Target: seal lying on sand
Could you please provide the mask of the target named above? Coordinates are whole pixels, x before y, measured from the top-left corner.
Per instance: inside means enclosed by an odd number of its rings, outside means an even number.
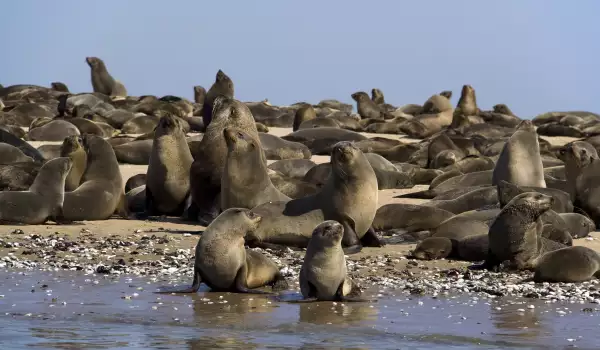
[[[214,291],[226,291],[231,292],[264,294],[268,292],[253,289],[269,285],[273,286],[274,290],[287,288],[287,284],[274,262],[257,252],[244,248],[244,235],[249,231],[255,229],[262,218],[247,209],[232,208],[225,211],[210,224],[202,234],[195,249],[194,277],[192,286],[186,289],[173,291],[163,291],[159,293],[194,293],[198,291],[200,284],[204,283]]]
[[[574,283],[586,281],[592,279],[593,277],[600,278],[600,255],[594,250],[587,247],[579,246],[560,249],[550,252],[543,255],[535,269],[533,280],[536,282],[557,282]]]
[[[36,224],[44,224],[49,218],[57,223],[61,223],[65,221],[63,217],[63,207],[65,180],[72,166],[72,161],[66,157],[60,157],[49,161],[43,165],[30,188],[26,191],[6,191],[0,192],[0,222],[5,224],[9,223]]]

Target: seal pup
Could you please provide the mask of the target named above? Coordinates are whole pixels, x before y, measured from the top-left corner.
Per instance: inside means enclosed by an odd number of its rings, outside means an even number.
[[[128,217],[125,206],[125,197],[122,177],[115,154],[110,144],[101,137],[94,135],[83,135],[82,140],[87,153],[87,165],[79,187],[73,191],[65,193],[63,208],[64,217],[71,221],[94,220],[105,220],[118,210],[121,216]]]
[[[267,202],[288,201],[292,199],[280,192],[273,184],[268,175],[265,155],[258,140],[242,130],[233,128],[225,128],[223,132],[227,146],[228,152],[221,182],[221,210],[232,208],[246,208],[250,209]]]
[[[555,282],[574,283],[583,282],[594,278],[600,278],[600,256],[595,250],[582,246],[576,246],[556,250],[543,255],[535,269],[533,280],[538,283],[545,282]]]
[[[59,157],[51,160],[44,164],[41,168],[33,183],[27,191],[6,191],[0,192],[0,222],[5,224],[10,223],[19,223],[32,225],[45,223],[49,219],[59,224],[66,222],[63,216],[63,207],[65,180],[71,168],[72,162],[68,157]]]
[[[190,192],[190,168],[194,160],[191,153],[183,130],[178,118],[168,112],[160,119],[155,131],[146,177],[146,215],[150,216],[157,215],[182,215]]]
[[[195,248],[194,277],[191,288],[173,291],[162,291],[158,293],[194,293],[198,291],[201,283],[205,283],[212,291],[222,291],[242,293],[267,294],[269,293],[256,289],[270,284],[274,290],[287,288],[287,283],[274,262],[258,252],[244,248],[244,237],[247,232],[256,228],[262,218],[249,210],[240,208],[230,208],[219,215],[206,229],[202,234]]]
[[[107,70],[105,63],[100,58],[94,57],[86,57],[86,61],[90,68],[91,72],[91,81],[94,92],[99,92],[108,96],[115,97],[127,97],[127,92],[123,84],[112,77]]]
[[[215,81],[211,87],[206,94],[203,106],[202,113],[203,122],[205,127],[208,127],[212,120],[213,119],[214,105],[213,106],[215,99],[219,96],[224,96],[230,98],[234,98],[234,84],[230,77],[223,72],[222,70],[218,70],[216,76]]]
[[[306,247],[315,226],[325,220],[337,220],[344,228],[344,236],[342,243],[347,254],[358,252],[364,246],[384,246],[376,235],[371,226],[377,210],[378,190],[377,178],[373,169],[364,154],[349,141],[336,143],[331,156],[331,174],[327,182],[317,194],[285,202],[266,203],[253,209],[258,214],[264,217],[257,230],[248,237],[247,241],[250,246],[272,247],[279,244],[287,246]]]
[[[197,220],[203,225],[207,226],[220,212],[220,201],[221,181],[227,157],[227,145],[223,133],[225,128],[232,127],[239,129],[258,139],[258,134],[253,116],[245,104],[232,98],[220,96],[213,101],[212,121],[208,126],[199,146],[195,149],[193,155],[194,159],[190,171],[190,181],[191,203],[185,215],[190,219]]]
[[[505,144],[493,170],[492,181],[492,185],[497,185],[501,179],[519,186],[527,186],[546,187],[543,166],[540,154],[540,150],[538,138],[535,128],[532,122],[528,120],[524,120],[518,125],[517,129]]]
[[[360,299],[360,290],[348,276],[346,262],[342,245],[342,240],[344,236],[344,227],[336,221],[329,220],[320,224],[313,230],[299,275],[300,288],[304,299],[300,302],[325,301],[370,301],[365,299]]]
[[[81,136],[72,135],[65,138],[60,149],[60,157],[69,157],[72,161],[72,166],[65,181],[65,191],[74,191],[80,184],[82,178],[87,166],[87,154],[83,146],[83,141]]]
[[[507,267],[512,269],[523,270],[534,268],[540,255],[543,225],[540,216],[552,207],[553,198],[544,194],[533,192],[526,192],[515,197],[503,208],[492,224],[488,233],[489,239],[489,252],[483,267],[490,269],[496,269],[508,261]]]

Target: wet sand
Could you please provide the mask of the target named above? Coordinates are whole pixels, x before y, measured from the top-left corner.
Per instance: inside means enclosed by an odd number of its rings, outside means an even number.
[[[547,294],[548,286],[519,285],[525,275],[504,276],[489,274],[466,274],[466,267],[472,263],[444,260],[422,262],[405,258],[415,244],[390,244],[383,248],[366,248],[360,253],[348,257],[349,272],[369,294],[380,300],[373,304],[343,304],[325,303],[294,305],[260,296],[211,293],[204,290],[193,296],[156,295],[152,293],[158,287],[191,283],[194,245],[204,227],[173,218],[154,221],[123,220],[117,219],[68,225],[0,226],[0,343],[20,347],[75,349],[84,348],[178,348],[196,349],[213,348],[363,348],[367,349],[420,348],[469,348],[476,344],[490,349],[514,346],[531,348],[575,346],[593,349],[600,341],[594,334],[600,323],[595,321],[597,304],[587,304],[591,301],[600,301],[599,284],[594,282],[573,286],[567,285]],[[304,252],[291,252],[281,255],[265,252],[280,265],[291,282],[291,290],[285,293],[284,298],[298,298],[297,274]],[[384,190],[379,192],[379,206],[389,203],[421,203],[425,200],[392,198],[399,194],[426,189],[426,185],[407,190]],[[599,232],[593,232],[590,238],[574,240],[574,245],[583,245],[600,251]],[[121,165],[124,179],[146,171],[146,166]],[[396,135],[372,134],[367,136],[390,137],[406,142],[416,141]],[[269,128],[274,135],[286,135],[291,129]],[[564,144],[572,138],[546,138],[555,144]],[[328,162],[328,156],[312,156],[316,163]],[[486,290],[487,279],[496,284]]]

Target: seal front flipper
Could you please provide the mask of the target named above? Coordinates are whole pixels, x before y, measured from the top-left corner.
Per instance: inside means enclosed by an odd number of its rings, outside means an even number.
[[[372,226],[371,226],[367,232],[365,234],[360,240],[363,246],[368,247],[381,247],[385,246],[385,242],[382,241],[377,235],[374,230]]]
[[[235,291],[240,293],[257,294],[272,294],[272,293],[260,290],[248,288],[247,283],[247,272],[248,270],[247,265],[244,264],[238,271],[234,283]]]
[[[169,290],[154,292],[157,294],[169,294],[173,293],[177,294],[188,293],[196,293],[199,289],[201,282],[202,284],[202,279],[200,274],[198,270],[195,269],[193,282],[191,287],[184,289],[180,290],[168,291]]]
[[[344,234],[342,239],[342,243],[343,249],[345,254],[354,254],[360,252],[362,249],[362,245],[358,236],[355,230],[355,222],[352,218],[347,215],[342,215],[343,217],[338,222],[343,226],[344,230]]]
[[[65,225],[72,224],[74,221],[66,219],[63,214],[63,210],[62,206],[56,209],[54,214],[51,218],[52,221],[59,225]]]
[[[308,292],[307,295],[304,299],[297,300],[293,300],[287,301],[290,303],[307,303],[314,302],[318,301],[317,292],[317,290],[315,286],[309,281],[307,281]]]

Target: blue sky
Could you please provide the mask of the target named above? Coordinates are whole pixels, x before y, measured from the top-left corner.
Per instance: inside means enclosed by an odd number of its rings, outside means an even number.
[[[123,82],[131,95],[176,95],[192,98],[192,86],[199,84],[209,88],[218,69],[224,70],[235,82],[236,98],[245,101],[268,99],[275,104],[288,104],[299,101],[317,102],[328,97],[352,103],[350,94],[359,90],[370,92],[373,87],[381,88],[391,104],[422,103],[432,94],[447,89],[453,90],[455,104],[463,84],[471,84],[476,90],[480,109],[490,109],[495,103],[506,103],[520,117],[530,117],[549,110],[587,110],[600,112],[600,90],[597,85],[600,78],[600,27],[596,23],[600,15],[600,1],[590,0],[566,1],[541,0],[479,1],[234,1],[177,1],[133,0],[69,1],[20,0],[3,2],[0,17],[2,44],[0,84],[30,83],[47,86],[53,81],[64,81],[73,92],[91,91],[90,75],[85,56],[96,56],[103,59],[112,75]]]

